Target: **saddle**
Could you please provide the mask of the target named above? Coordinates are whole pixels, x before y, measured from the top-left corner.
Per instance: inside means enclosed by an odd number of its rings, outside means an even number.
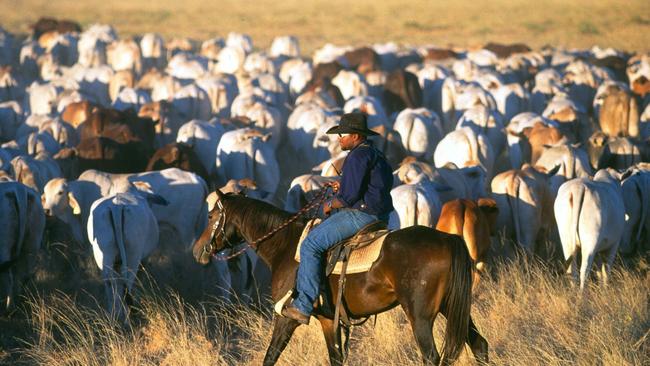
[[[325,271],[326,277],[331,274],[342,275],[343,271],[344,262],[347,262],[347,267],[345,273],[361,273],[369,270],[373,263],[379,256],[385,237],[389,233],[386,223],[381,221],[375,221],[363,227],[353,236],[338,243],[327,251],[327,263]],[[309,221],[304,229],[297,247],[294,259],[300,263],[300,248],[309,231],[320,223],[320,219],[315,218]]]

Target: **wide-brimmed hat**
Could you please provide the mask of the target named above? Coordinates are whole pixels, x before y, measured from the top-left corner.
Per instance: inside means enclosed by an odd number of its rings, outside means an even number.
[[[329,134],[358,134],[368,136],[378,135],[378,133],[367,128],[367,118],[366,114],[358,112],[354,112],[350,113],[347,113],[342,116],[340,120],[339,125],[331,128],[325,133]]]

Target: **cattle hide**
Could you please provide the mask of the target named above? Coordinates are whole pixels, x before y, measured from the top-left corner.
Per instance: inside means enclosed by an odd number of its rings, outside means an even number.
[[[402,70],[397,70],[388,74],[384,87],[384,98],[386,109],[388,115],[398,112],[406,108],[418,108],[422,106],[422,91],[416,75]]]
[[[161,170],[169,168],[179,168],[179,169],[195,173],[205,180],[207,183],[211,182],[210,177],[205,168],[192,147],[184,143],[175,142],[166,145],[156,151],[147,164],[146,171],[152,171]]]

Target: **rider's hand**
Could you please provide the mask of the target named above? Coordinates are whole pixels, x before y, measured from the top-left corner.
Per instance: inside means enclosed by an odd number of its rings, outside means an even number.
[[[331,184],[331,186],[333,190],[335,193],[339,191],[340,187],[340,182],[338,181],[333,181]]]
[[[323,212],[325,216],[329,216],[332,210],[332,201],[326,201],[323,207]]]

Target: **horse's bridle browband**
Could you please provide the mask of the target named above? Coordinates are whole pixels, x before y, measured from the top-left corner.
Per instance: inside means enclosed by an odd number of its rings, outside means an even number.
[[[261,237],[250,242],[240,250],[227,256],[217,256],[217,247],[215,244],[218,232],[222,235],[225,241],[232,247],[232,243],[229,242],[225,232],[225,227],[226,217],[225,208],[218,195],[215,204],[219,211],[219,216],[212,227],[209,243],[203,247],[203,254],[208,254],[218,260],[228,260],[243,254],[249,247],[257,251],[257,245],[282,230],[312,209],[322,204],[326,200],[327,196],[328,188],[333,187],[333,183],[329,182],[322,187],[312,201],[308,203],[295,214],[277,227]]]

